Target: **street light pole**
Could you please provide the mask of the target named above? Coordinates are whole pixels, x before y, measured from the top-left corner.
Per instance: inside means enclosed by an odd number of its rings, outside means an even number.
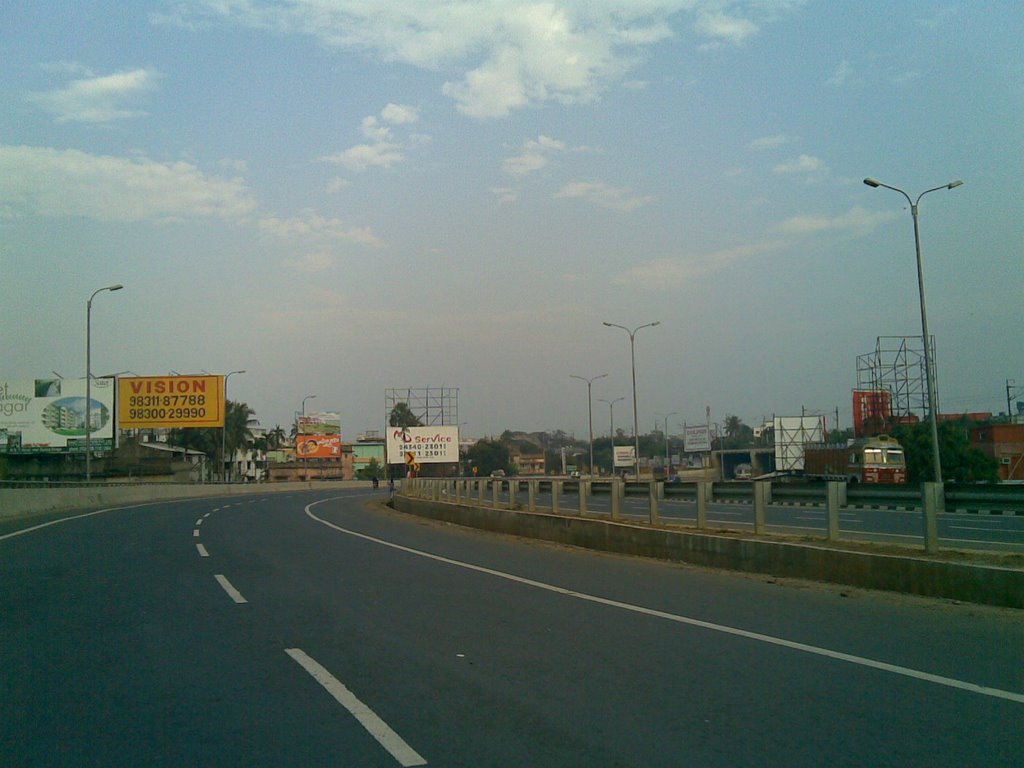
[[[664,432],[666,465],[666,479],[668,475],[668,470],[670,467],[669,446],[667,428],[668,418],[673,415],[677,415],[677,412],[671,412],[667,414],[656,414],[656,416],[664,416]]]
[[[634,460],[636,478],[639,482],[640,474],[639,437],[638,428],[638,418],[636,384],[635,347],[635,335],[640,329],[660,325],[660,320],[639,326],[631,330],[623,326],[616,324],[607,322],[603,322],[604,326],[618,328],[626,331],[630,338],[631,358],[634,434],[635,450]]]
[[[305,405],[307,400],[310,399],[316,398],[315,394],[304,396],[302,403],[302,407],[301,411],[303,418],[305,415]],[[303,463],[305,475],[305,479],[309,481],[308,464],[308,459],[304,454]],[[296,444],[298,444],[298,436],[300,434],[297,427],[296,434]]]
[[[228,390],[228,381],[231,375],[238,374],[245,374],[246,370],[238,370],[227,373],[224,380],[224,414],[225,422],[222,428],[222,443],[221,462],[222,478],[226,479],[228,474],[226,470],[225,461],[225,451],[228,405],[228,400],[227,396]]]
[[[124,287],[120,284],[115,284],[95,290],[87,301],[87,334],[86,367],[86,396],[85,429],[86,477],[87,482],[91,480],[91,434],[92,430],[91,413],[91,381],[92,377],[91,370],[91,309],[93,300],[98,293],[105,291],[117,291]]]
[[[944,189],[952,189],[962,185],[964,181],[958,180],[924,191],[914,200],[903,190],[878,181],[870,177],[864,179],[864,184],[873,188],[883,187],[897,192],[903,195],[910,205],[914,228],[922,331],[928,403],[931,417],[931,427],[933,470],[934,482],[942,484],[942,476],[937,427],[938,412],[937,408],[936,379],[930,346],[930,337],[927,320],[920,236],[918,203],[925,194]]]
[[[603,399],[599,399],[599,402],[603,402],[609,404],[610,430],[609,435],[610,439],[611,455],[611,474],[615,476],[614,431],[614,416],[613,409],[614,403],[626,399],[623,397],[619,397],[612,400]]]
[[[588,393],[588,413],[590,449],[589,454],[589,472],[593,476],[594,468],[594,444],[593,431],[592,408],[592,382],[599,379],[607,377],[609,374],[602,374],[588,379],[588,378],[577,375],[570,375],[571,378],[575,378],[586,382]]]

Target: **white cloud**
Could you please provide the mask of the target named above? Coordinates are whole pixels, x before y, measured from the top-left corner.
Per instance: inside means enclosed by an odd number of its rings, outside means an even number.
[[[619,81],[641,60],[643,50],[674,35],[670,24],[682,13],[694,13],[697,32],[718,42],[741,43],[760,30],[759,25],[800,4],[754,0],[731,4],[728,15],[716,4],[690,0],[656,0],[639,3],[595,3],[587,0],[523,3],[469,0],[292,0],[286,4],[261,0],[179,0],[168,10],[152,16],[154,21],[195,29],[203,25],[228,23],[314,37],[326,47],[358,52],[388,62],[398,62],[433,71],[455,71],[460,73],[445,83],[441,91],[454,100],[462,113],[475,118],[496,118],[527,105],[550,101],[566,103],[589,102]]]
[[[695,24],[696,31],[716,42],[726,42],[734,44],[741,44],[748,38],[757,33],[759,29],[757,25],[748,19],[731,16],[719,11],[712,12],[701,12]]]
[[[321,157],[321,161],[339,165],[357,172],[363,172],[373,167],[390,168],[406,160],[405,150],[429,142],[431,137],[421,134],[414,134],[402,141],[395,138],[391,126],[409,125],[418,121],[418,110],[412,107],[389,103],[380,111],[380,117],[372,115],[365,117],[361,122],[360,129],[364,138],[368,139],[371,143],[359,144],[337,153]]]
[[[29,101],[54,116],[58,122],[79,122],[100,123],[142,116],[147,113],[126,107],[126,102],[154,89],[159,75],[153,69],[138,68],[103,76],[91,76],[71,81],[66,87],[51,91],[31,93],[27,97]],[[76,65],[63,64],[59,66],[70,69]]]
[[[899,214],[893,211],[881,212],[872,212],[857,206],[845,213],[834,217],[818,215],[802,215],[789,218],[774,227],[773,231],[789,235],[805,235],[828,231],[849,232],[859,235],[870,234],[881,224],[895,219]]]
[[[258,225],[260,230],[267,234],[282,238],[294,238],[309,242],[324,242],[337,241],[352,242],[369,246],[379,246],[380,241],[369,228],[349,226],[337,218],[327,218],[307,209],[299,217],[283,218],[269,216],[260,219]]]
[[[307,273],[314,273],[329,270],[335,265],[335,259],[331,254],[320,252],[306,254],[302,259],[287,259],[282,262],[283,267]]]
[[[345,178],[339,177],[335,177],[329,181],[326,187],[326,191],[332,194],[351,186],[351,182]]]
[[[506,204],[514,202],[518,199],[519,195],[518,191],[512,188],[504,187],[491,187],[490,191],[497,197],[499,204]]]
[[[563,152],[567,149],[565,142],[541,135],[535,140],[530,140],[524,143],[523,150],[520,155],[504,159],[503,168],[506,173],[516,176],[524,176],[548,165],[548,153]]]
[[[826,80],[826,84],[833,87],[841,87],[854,84],[857,82],[854,76],[853,68],[847,60],[843,60],[837,67],[831,76]]]
[[[780,174],[811,174],[825,171],[827,169],[823,161],[819,158],[801,153],[799,157],[788,162],[779,164],[774,167],[774,172]]]
[[[631,211],[651,203],[655,199],[650,196],[637,196],[633,194],[626,188],[617,188],[602,182],[575,182],[563,186],[556,194],[556,198],[579,198],[597,206],[620,211]]]
[[[761,137],[754,140],[749,144],[749,149],[755,151],[762,151],[776,148],[785,145],[791,141],[788,136],[781,134],[767,136]]]
[[[776,240],[726,249],[704,255],[657,259],[635,267],[614,277],[612,283],[618,285],[631,285],[650,290],[672,290],[680,288],[704,276],[728,267],[734,263],[743,259],[779,250],[785,243]]]
[[[203,217],[240,220],[256,209],[256,202],[242,180],[207,176],[193,165],[183,162],[162,163],[146,159],[91,155],[80,151],[33,147],[0,145],[0,205],[7,215],[77,216],[103,221],[127,222],[148,219],[160,220]]]

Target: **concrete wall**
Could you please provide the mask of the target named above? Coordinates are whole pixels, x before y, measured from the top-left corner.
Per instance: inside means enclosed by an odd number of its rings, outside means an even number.
[[[0,489],[0,517],[27,516],[59,511],[125,505],[174,499],[261,494],[307,490],[329,490],[333,488],[372,487],[370,481],[324,482],[305,482],[245,484],[150,484],[55,488]]]
[[[610,521],[437,502],[397,495],[393,504],[400,511],[476,528],[598,550],[753,573],[815,580],[847,585],[1024,609],[1024,570],[903,556],[847,551],[821,546],[675,530]]]

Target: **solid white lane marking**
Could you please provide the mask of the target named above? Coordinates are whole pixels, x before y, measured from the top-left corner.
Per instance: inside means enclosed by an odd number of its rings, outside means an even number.
[[[202,543],[197,543],[196,546],[198,552],[201,557],[209,557],[209,554],[205,547]]]
[[[635,605],[572,590],[415,549],[344,528],[318,517],[311,510],[315,506],[341,497],[314,502],[305,507],[306,514],[312,519],[340,532],[414,555],[566,596],[683,624],[851,663],[974,693],[1024,704],[1024,694],[993,688],[833,650],[750,631]]]
[[[229,596],[233,599],[235,603],[242,604],[247,603],[247,601],[235,587],[230,583],[226,577],[220,574],[216,574],[215,578]]]
[[[292,658],[326,690],[337,701],[350,712],[365,729],[403,766],[425,766],[428,762],[414,750],[392,729],[388,725],[326,669],[298,647],[284,650]]]

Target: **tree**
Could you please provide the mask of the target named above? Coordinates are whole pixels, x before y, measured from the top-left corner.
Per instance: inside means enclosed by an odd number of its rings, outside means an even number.
[[[393,427],[399,427],[404,428],[411,427],[422,426],[422,422],[412,411],[408,404],[404,402],[399,402],[394,405],[389,415],[389,425]]]
[[[268,444],[271,449],[279,449],[284,442],[287,436],[281,425],[275,425],[275,427],[267,434]]]
[[[747,425],[742,423],[741,419],[735,415],[731,415],[726,417],[724,428],[725,432],[724,447],[728,449],[734,449],[750,447],[754,445],[754,436],[753,429]]]
[[[375,478],[380,479],[384,478],[386,473],[384,467],[380,464],[376,458],[371,458],[367,466],[360,468],[358,475],[360,479],[371,479]]]
[[[252,440],[252,433],[250,427],[250,420],[255,411],[246,404],[233,401],[227,401],[223,439],[225,454],[222,458],[222,462],[227,462],[227,458],[235,455],[236,451],[250,447]]]
[[[998,482],[998,465],[995,459],[988,456],[978,449],[970,446],[965,425],[958,422],[947,422],[939,425],[939,449],[944,481],[959,483]],[[898,425],[892,429],[891,435],[900,442],[904,450],[907,467],[908,482],[915,483],[933,480],[931,431],[928,422],[912,425]]]
[[[478,441],[467,451],[467,460],[473,466],[477,467],[480,475],[488,475],[497,470],[501,470],[508,474],[512,474],[509,448],[499,440],[485,438]]]

